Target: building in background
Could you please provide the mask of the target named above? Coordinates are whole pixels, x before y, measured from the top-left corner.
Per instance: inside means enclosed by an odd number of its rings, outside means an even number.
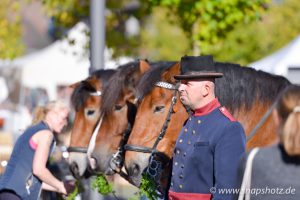
[[[276,52],[260,60],[250,64],[248,65],[258,70],[260,70],[274,74],[284,76],[289,79],[292,83],[296,84],[300,84],[300,34],[298,37],[294,39],[294,40],[284,47]]]

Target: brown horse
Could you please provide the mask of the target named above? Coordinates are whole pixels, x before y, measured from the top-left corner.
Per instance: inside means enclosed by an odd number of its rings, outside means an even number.
[[[75,114],[75,118],[74,120],[71,134],[70,145],[68,149],[69,153],[69,160],[70,170],[76,178],[82,177],[87,167],[87,157],[86,155],[89,142],[94,129],[100,116],[100,112],[102,93],[103,89],[111,76],[115,73],[115,70],[96,70],[91,76],[84,80],[74,84],[70,87],[75,87],[71,97],[71,101],[76,113]]]
[[[108,87],[105,88],[104,92],[102,109],[103,113],[102,123],[97,136],[95,148],[92,154],[92,160],[91,164],[96,173],[103,173],[111,175],[117,172],[121,173],[120,169],[121,169],[123,163],[124,153],[123,147],[125,145],[135,118],[136,109],[135,102],[137,96],[135,96],[137,84],[144,73],[149,70],[150,67],[148,63],[144,63],[138,67],[120,69],[112,78]],[[156,63],[151,63],[151,68],[156,68],[159,66],[170,66],[175,62],[158,62]]]
[[[139,187],[143,172],[148,172],[157,181],[166,181],[163,176],[162,170],[167,170],[177,137],[185,121],[189,115],[186,109],[180,102],[175,100],[178,98],[176,82],[172,76],[179,74],[181,65],[177,64],[164,71],[160,71],[159,76],[157,68],[146,73],[138,85],[137,95],[145,97],[141,101],[137,111],[135,122],[126,145],[125,167],[131,182]],[[261,71],[257,71],[251,68],[241,67],[238,65],[226,63],[216,63],[217,71],[224,74],[224,78],[216,80],[216,95],[221,103],[226,107],[243,126],[247,136],[254,128],[257,129],[255,135],[247,142],[247,148],[251,148],[255,146],[263,146],[271,144],[275,142],[277,138],[273,121],[268,115],[274,106],[277,95],[290,83],[283,77],[272,75]],[[160,159],[152,163],[153,159]],[[255,127],[258,123],[261,127]]]

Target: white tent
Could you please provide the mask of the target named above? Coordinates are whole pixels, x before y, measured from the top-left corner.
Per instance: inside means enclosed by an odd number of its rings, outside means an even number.
[[[37,87],[41,87],[46,89],[48,93],[50,99],[56,99],[56,87],[59,85],[66,85],[74,83],[83,79],[88,76],[89,60],[88,56],[84,56],[84,52],[83,47],[86,44],[87,40],[83,33],[87,27],[84,23],[78,23],[69,33],[68,38],[75,39],[76,43],[73,45],[69,44],[68,40],[66,39],[55,42],[49,46],[37,52],[19,58],[12,62],[14,65],[18,66],[22,69],[21,82],[23,86],[32,88]]]
[[[284,76],[294,83],[300,83],[300,36],[299,36],[290,43],[278,51],[274,53],[273,54],[253,63],[249,64],[249,66],[253,67],[253,68],[271,73]]]
[[[269,56],[258,61],[250,64],[248,65],[256,69],[262,70],[271,73],[284,76],[288,78],[291,82],[300,84],[300,36],[299,36],[290,43],[278,51]]]
[[[56,90],[58,85],[68,85],[86,78],[88,75],[90,64],[88,54],[84,48],[88,42],[88,38],[86,35],[88,28],[86,24],[82,22],[80,22],[70,30],[66,39],[64,39],[57,41],[45,48],[36,52],[18,58],[12,61],[0,61],[0,68],[14,67],[21,71],[20,81],[21,85],[30,88],[44,88],[48,93],[50,100],[55,99],[57,94]],[[126,57],[121,57],[117,59],[112,59],[112,50],[106,48],[104,57],[105,69],[111,68],[115,68],[120,65],[133,60],[132,58]],[[69,44],[70,39],[75,41],[74,45]]]
[[[19,58],[14,61],[13,64],[22,68],[21,83],[25,86],[30,88],[39,87],[45,88],[47,91],[50,99],[56,99],[56,87],[59,85],[66,85],[74,83],[87,77],[90,65],[89,57],[84,48],[88,42],[88,38],[86,35],[88,28],[86,24],[82,22],[80,22],[71,29],[66,39],[55,42],[49,46],[37,52]],[[121,64],[131,61],[133,59],[126,57],[122,57],[112,60],[112,54],[111,50],[105,49],[105,68],[115,68]],[[74,40],[76,44],[69,44],[69,40]]]

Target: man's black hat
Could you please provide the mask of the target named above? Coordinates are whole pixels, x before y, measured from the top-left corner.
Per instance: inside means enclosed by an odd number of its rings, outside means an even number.
[[[174,78],[178,80],[194,79],[205,78],[219,78],[223,76],[223,74],[215,71],[215,67],[214,63],[213,58],[210,54],[206,56],[185,56],[181,58],[181,63],[180,61],[181,69],[181,74],[179,75],[175,75]]]

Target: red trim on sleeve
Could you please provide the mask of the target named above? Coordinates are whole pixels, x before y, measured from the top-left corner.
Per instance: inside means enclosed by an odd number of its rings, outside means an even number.
[[[207,194],[193,193],[180,193],[172,191],[169,191],[169,198],[167,199],[172,200],[211,200],[212,196],[211,194]]]
[[[30,146],[33,150],[37,150],[36,149],[38,145],[34,142],[32,138],[29,140],[29,144]]]
[[[224,106],[218,109],[221,111],[230,121],[237,121],[225,107]]]

